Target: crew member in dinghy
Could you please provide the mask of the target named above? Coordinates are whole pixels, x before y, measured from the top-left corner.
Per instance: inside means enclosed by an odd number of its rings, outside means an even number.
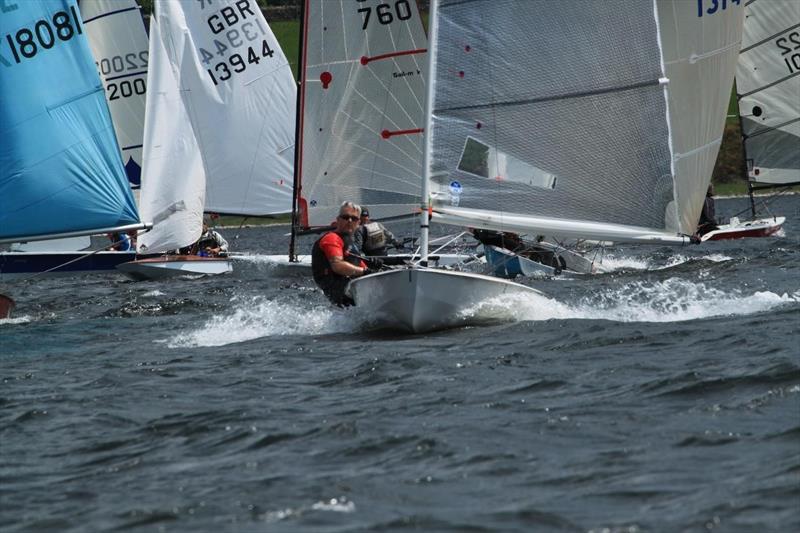
[[[387,247],[392,246],[396,248],[402,247],[401,243],[395,239],[394,235],[379,222],[374,222],[370,220],[370,215],[369,211],[366,207],[362,209],[360,217],[360,225],[354,235],[356,245],[366,256],[385,256],[387,253]]]
[[[708,188],[698,224],[697,235],[701,236],[711,231],[718,229],[718,227],[715,216],[715,209],[714,190],[713,185],[710,184]]]
[[[345,294],[345,289],[351,278],[365,275],[373,272],[359,256],[359,251],[354,242],[354,234],[358,228],[361,210],[359,206],[351,202],[344,202],[341,206],[335,222],[335,229],[326,233],[314,243],[312,250],[312,272],[315,281],[332,303],[341,306],[349,306],[354,304],[353,300]]]
[[[228,249],[228,242],[217,232],[209,228],[208,223],[204,221],[202,227],[202,233],[198,241],[188,247],[181,249],[180,253],[184,255],[197,255],[209,257],[223,257],[227,255]]]
[[[132,251],[135,246],[130,238],[128,234],[121,232],[113,232],[106,235],[112,243],[108,249],[115,251]]]

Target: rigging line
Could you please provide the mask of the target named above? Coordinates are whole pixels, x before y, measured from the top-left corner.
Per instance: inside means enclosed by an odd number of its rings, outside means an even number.
[[[471,3],[484,1],[486,0],[454,0],[453,2],[447,3],[440,3],[440,9],[443,8],[455,7]],[[492,0],[495,1],[497,0]]]
[[[740,99],[754,94],[774,86],[782,83],[800,74],[800,71],[797,71],[789,75],[779,79],[767,85],[762,86],[752,91],[738,95],[736,96]]]
[[[129,7],[131,8],[126,8],[113,11],[96,16],[89,19],[84,20],[83,23],[85,25],[98,19],[129,11],[138,10],[138,7]]]
[[[103,251],[109,251],[106,249],[98,249],[61,264],[44,271],[35,273],[30,276],[19,279],[18,282],[23,282],[31,280],[48,273],[89,257]],[[124,242],[124,239],[111,244],[110,248]],[[135,260],[136,253],[134,252],[130,254]]]
[[[793,26],[789,27],[778,32],[760,41],[740,50],[740,55],[771,40],[780,35],[787,32],[800,27],[800,23]]]
[[[800,117],[797,117],[774,126],[770,126],[766,127],[761,130],[747,135],[745,140],[750,139],[754,137],[777,130],[786,126],[794,123],[800,121]]]
[[[661,80],[651,80],[624,86],[565,94],[505,102],[501,102],[494,104],[480,104],[465,106],[460,106],[445,108],[436,108],[433,113],[469,110],[483,109],[491,107],[510,107],[542,103],[560,100],[574,99],[618,92],[622,92],[641,88],[661,85]]]
[[[414,49],[416,50],[397,51],[370,57],[365,55],[360,58],[360,63],[365,66],[372,62],[401,56],[424,53],[427,53],[427,49]]]

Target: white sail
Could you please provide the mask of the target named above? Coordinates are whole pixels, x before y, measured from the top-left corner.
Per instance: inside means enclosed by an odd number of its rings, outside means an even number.
[[[291,211],[295,88],[288,65],[255,0],[221,0],[214,2],[184,2],[176,0],[158,0],[151,27],[149,87],[146,112],[142,206],[145,218],[155,223],[155,229],[142,239],[146,251],[163,251],[188,245],[199,237],[203,210],[252,215],[272,214]]]
[[[333,220],[342,201],[348,200],[370,206],[373,216],[380,217],[411,213],[418,209],[421,188],[423,111],[425,94],[426,39],[415,0],[400,0],[387,3],[379,0],[354,1],[346,0],[307,0],[306,7],[305,41],[302,68],[301,99],[302,116],[299,169],[301,225],[327,225]]]
[[[587,237],[612,240],[681,241],[681,235],[693,233],[719,145],[740,37],[743,7],[729,3],[712,12],[701,3],[676,0],[609,0],[604,2],[527,0],[438,0],[438,28],[430,35],[435,89],[430,120],[431,154],[429,173],[433,208],[443,221],[501,230],[510,229],[572,237]]]
[[[105,91],[128,180],[134,190],[139,189],[141,176],[142,153],[148,54],[148,36],[136,0],[81,0],[79,4],[86,32]]]
[[[190,90],[183,95],[202,153],[207,178],[206,211],[247,215],[264,215],[290,212],[292,208],[296,102],[296,85],[289,63],[255,0],[224,0],[212,2],[187,2],[173,0],[163,3],[171,33],[188,32],[186,55],[180,66],[180,77]]]
[[[736,82],[744,141],[745,155],[748,161],[749,179],[753,182],[776,185],[781,184],[800,183],[800,3],[795,0],[762,0],[747,3],[742,45],[736,76]]]
[[[206,178],[199,150],[181,94],[190,90],[179,76],[183,50],[188,47],[183,33],[169,34],[162,3],[157,3],[155,13],[150,22],[150,33],[148,85],[144,138],[142,185],[139,210],[143,219],[154,224],[152,231],[139,235],[138,251],[142,253],[170,251],[190,244],[197,240],[201,233]]]

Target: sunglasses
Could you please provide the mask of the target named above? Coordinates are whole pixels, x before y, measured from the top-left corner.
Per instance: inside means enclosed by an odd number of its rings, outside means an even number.
[[[350,215],[339,215],[338,218],[343,220],[348,221],[354,222],[359,220],[359,217]]]

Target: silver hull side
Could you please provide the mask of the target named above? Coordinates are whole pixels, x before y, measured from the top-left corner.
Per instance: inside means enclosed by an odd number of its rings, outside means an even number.
[[[541,295],[535,289],[495,277],[471,273],[425,268],[409,268],[382,272],[355,279],[350,284],[349,289],[357,307],[367,311],[371,327],[418,333],[461,326],[484,324],[495,319],[473,312],[481,302],[494,298],[517,293]]]

